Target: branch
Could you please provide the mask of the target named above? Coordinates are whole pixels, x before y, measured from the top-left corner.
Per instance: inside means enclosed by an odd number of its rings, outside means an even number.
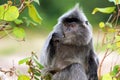
[[[98,80],[101,80],[101,73],[102,65],[106,57],[107,57],[107,52],[108,54],[109,49],[107,49],[103,58],[100,64],[99,63],[98,74]]]
[[[26,3],[25,2],[24,0],[21,4],[21,5],[18,10],[19,10],[19,14],[20,13],[28,6],[24,4]],[[30,4],[35,0],[30,0],[29,4]]]

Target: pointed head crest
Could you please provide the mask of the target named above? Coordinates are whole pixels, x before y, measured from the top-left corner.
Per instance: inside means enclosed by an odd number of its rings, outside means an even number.
[[[73,9],[74,11],[78,11],[79,12],[80,11],[79,4],[78,2]]]
[[[63,21],[63,19],[68,18],[78,18],[78,19],[83,21],[86,20],[87,20],[87,19],[84,14],[82,10],[82,9],[79,8],[79,3],[77,3],[74,8],[70,10],[63,15],[59,18],[59,22]]]

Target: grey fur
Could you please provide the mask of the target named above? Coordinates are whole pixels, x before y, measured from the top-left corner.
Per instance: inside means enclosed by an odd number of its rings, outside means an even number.
[[[46,70],[47,68],[49,72],[50,69],[55,70],[57,71],[55,74],[54,73],[52,80],[98,80],[97,77],[98,59],[95,53],[94,52],[92,40],[92,28],[82,10],[80,10],[78,4],[76,7],[71,10],[61,16],[58,21],[58,22],[57,26],[56,24],[52,32],[50,33],[43,49],[43,53],[41,54],[40,61],[45,67]],[[75,28],[72,29],[74,29],[71,33],[71,31],[66,32],[67,29],[65,27],[64,20],[68,18],[69,19],[74,18],[72,19],[76,19],[80,21],[73,23],[75,22],[67,23],[71,25],[75,24]],[[59,70],[58,72],[57,70]]]

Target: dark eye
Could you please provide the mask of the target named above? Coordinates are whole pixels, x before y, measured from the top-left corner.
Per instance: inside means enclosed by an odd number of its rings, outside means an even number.
[[[88,25],[88,21],[84,21],[86,22],[84,23]]]

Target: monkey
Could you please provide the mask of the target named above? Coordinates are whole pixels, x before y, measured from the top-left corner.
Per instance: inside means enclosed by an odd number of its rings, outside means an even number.
[[[97,73],[97,71],[99,63],[97,55],[95,53],[93,46],[92,27],[87,18],[83,12],[82,9],[79,8],[79,4],[75,4],[77,5],[75,7],[64,14],[58,19],[58,23],[55,26],[52,32],[49,34],[43,49],[42,53],[40,57],[40,63],[45,66],[44,67],[43,73],[47,72],[52,74],[52,80],[98,80]]]

